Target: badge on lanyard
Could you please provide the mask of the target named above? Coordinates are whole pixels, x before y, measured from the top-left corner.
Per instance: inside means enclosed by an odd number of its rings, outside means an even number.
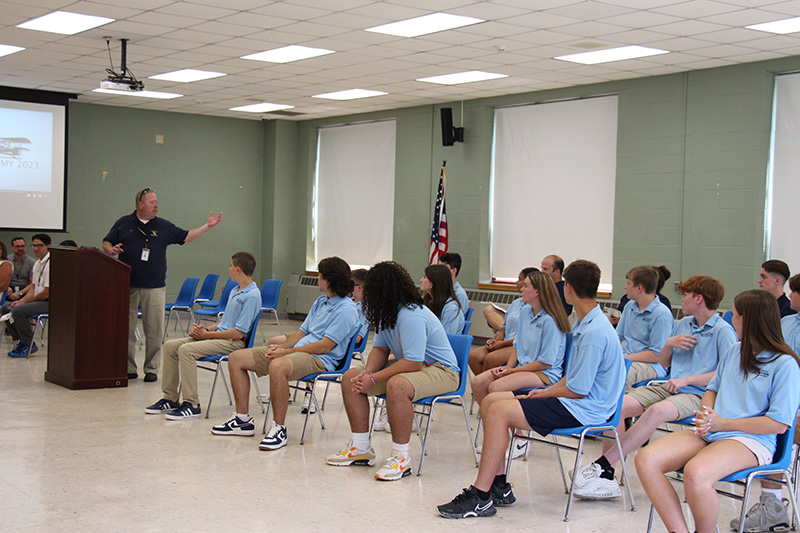
[[[147,262],[149,259],[149,249],[146,247],[142,249],[141,257],[141,261]]]

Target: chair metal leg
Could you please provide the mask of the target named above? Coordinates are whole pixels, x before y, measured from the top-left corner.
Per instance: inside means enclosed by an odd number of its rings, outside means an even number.
[[[257,381],[257,377],[255,373],[256,372],[248,371],[251,377],[256,395],[262,414],[265,413],[264,400],[261,394]]]
[[[427,444],[430,433],[431,428],[433,419],[432,412],[433,414],[433,408],[435,404],[435,400],[430,406],[430,411],[428,412],[426,425],[424,439],[422,439],[422,433],[420,429],[420,437],[422,440],[422,448],[419,466],[417,472],[417,476],[421,476],[422,468],[427,450]]]
[[[570,484],[567,504],[565,513],[564,522],[569,522],[569,516],[574,498],[575,475],[574,474]],[[573,468],[573,473],[577,472],[580,465],[580,461],[582,456],[583,448],[586,433],[586,429],[580,435],[578,447],[576,454],[575,462]]]
[[[564,487],[564,493],[569,495],[569,480],[564,468],[557,437],[556,435],[552,435],[553,441],[556,447],[557,457],[558,462],[561,473],[562,482]]]
[[[619,436],[616,428],[613,429],[615,443],[616,443],[619,455],[622,460],[621,462],[623,473],[624,484],[627,488],[630,500],[631,507],[631,511],[636,511],[636,507],[631,485],[629,481],[627,466],[627,462],[623,453]],[[574,471],[577,472],[577,469]]]
[[[316,387],[319,380],[315,380],[312,382],[311,393],[310,391],[311,396],[309,404],[309,408],[312,404],[316,408],[316,412],[320,421],[321,429],[325,429],[324,419],[322,415],[320,406],[316,398]],[[312,415],[310,407],[306,413],[303,429],[301,436],[300,444],[303,445],[305,437],[310,416]]]
[[[462,398],[461,403],[464,413],[468,434],[468,438],[471,445],[472,450],[476,465],[476,469],[479,465],[479,460],[477,456],[476,446],[472,438],[472,431],[471,424],[468,411],[465,403]]]
[[[651,533],[653,527],[654,521],[655,509],[652,503],[651,502],[649,512],[648,523],[646,533]]]

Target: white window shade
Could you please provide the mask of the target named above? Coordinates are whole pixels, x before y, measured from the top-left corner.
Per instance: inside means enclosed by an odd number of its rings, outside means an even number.
[[[495,114],[495,131],[492,185],[491,271],[493,278],[516,278],[520,270],[527,266],[539,266],[541,259],[550,254],[560,255],[566,264],[575,259],[588,259],[598,264],[602,271],[601,290],[610,290],[612,281],[614,204],[615,196],[618,97],[614,95],[583,99],[498,109]]]
[[[774,258],[783,260],[789,265],[792,273],[800,272],[800,248],[797,244],[797,229],[800,225],[800,210],[797,206],[797,200],[800,196],[800,118],[800,74],[776,76],[776,96],[773,131],[771,210],[770,208],[770,190],[767,191],[767,227],[768,259]]]
[[[320,259],[331,256],[339,256],[349,263],[352,268],[367,267],[377,262],[392,259],[396,130],[396,122],[392,120],[370,123],[321,128],[318,135],[318,150],[314,197],[315,201],[312,239],[314,254],[310,259],[308,267],[313,270]]]

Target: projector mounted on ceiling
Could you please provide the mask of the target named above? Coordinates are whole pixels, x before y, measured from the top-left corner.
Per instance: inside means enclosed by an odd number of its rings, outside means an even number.
[[[106,80],[102,81],[100,85],[102,89],[106,89],[122,91],[131,91],[136,92],[145,90],[143,82],[137,79],[127,67],[127,45],[128,39],[120,39],[121,45],[121,72],[117,73],[114,69],[111,57],[110,42],[110,38],[105,38],[109,53],[109,57],[111,64],[111,68],[106,69],[108,76]]]

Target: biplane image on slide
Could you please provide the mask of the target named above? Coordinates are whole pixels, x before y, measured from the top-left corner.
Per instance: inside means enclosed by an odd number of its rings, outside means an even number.
[[[23,151],[29,151],[29,148],[22,145],[31,144],[30,140],[26,138],[12,137],[7,138],[0,138],[0,157],[11,157],[16,158],[20,156]]]

